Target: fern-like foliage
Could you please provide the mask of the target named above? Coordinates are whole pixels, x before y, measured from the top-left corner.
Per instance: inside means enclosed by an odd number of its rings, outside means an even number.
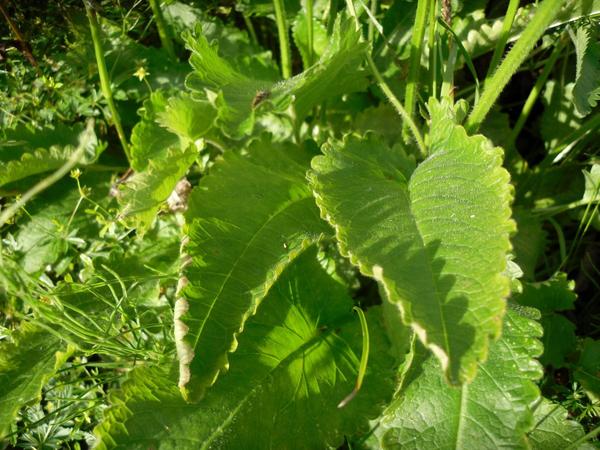
[[[515,228],[510,213],[511,191],[508,174],[502,167],[502,150],[494,147],[482,136],[467,137],[465,130],[454,123],[448,106],[434,102],[429,103],[431,116],[429,157],[416,168],[400,149],[390,149],[374,138],[360,139],[349,137],[344,143],[333,142],[324,148],[325,156],[314,158],[311,182],[323,216],[335,227],[342,251],[365,273],[381,282],[390,301],[399,306],[405,323],[411,326],[420,338],[439,358],[450,382],[457,384],[473,380],[478,362],[487,358],[488,339],[499,337],[509,282],[503,274],[507,252],[510,248],[509,235]]]
[[[333,280],[317,260],[314,247],[298,258],[284,271],[263,302],[256,315],[247,321],[244,332],[239,338],[239,349],[230,357],[230,370],[221,377],[198,404],[190,404],[183,401],[166,370],[140,369],[133,371],[121,394],[113,399],[116,406],[108,410],[106,422],[95,431],[100,440],[98,449],[176,448],[184,450],[217,448],[296,449],[336,448],[342,444],[345,436],[356,436],[369,430],[368,419],[376,417],[393,391],[394,381],[393,358],[388,354],[389,344],[383,332],[379,307],[374,307],[367,312],[371,341],[371,355],[363,387],[352,402],[340,409],[337,405],[352,389],[357,373],[361,347],[361,330],[345,286]]]
[[[181,300],[176,307],[181,335],[177,342],[181,361],[180,386],[188,398],[195,399],[201,397],[205,388],[213,384],[219,372],[228,366],[227,353],[237,348],[235,335],[242,331],[246,319],[253,314],[270,287],[282,271],[302,250],[329,231],[321,219],[304,177],[310,161],[310,153],[293,146],[280,147],[265,140],[259,140],[252,145],[244,157],[230,151],[212,167],[210,174],[203,179],[191,195],[186,220],[186,231],[189,236],[189,243],[185,250],[193,262],[184,272],[189,284],[183,293],[186,300]]]
[[[577,57],[576,76],[575,85],[573,89],[573,101],[578,112],[583,115],[588,115],[600,99],[600,44],[599,35],[597,29],[590,26],[582,26],[577,30],[574,42]]]

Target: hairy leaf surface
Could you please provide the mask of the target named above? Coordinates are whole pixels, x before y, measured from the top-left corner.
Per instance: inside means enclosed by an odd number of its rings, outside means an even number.
[[[539,390],[534,382],[542,376],[542,368],[534,358],[540,354],[542,348],[537,338],[541,336],[541,327],[534,321],[510,309],[505,316],[503,337],[491,346],[489,359],[481,364],[473,382],[457,388],[447,385],[440,372],[440,364],[419,345],[401,390],[383,415],[378,433],[384,449],[422,449],[426,448],[455,449],[471,448],[475,445],[478,449],[523,448],[527,447],[526,432],[533,428],[534,424],[531,406],[539,397]]]
[[[179,331],[186,335],[178,341],[181,364],[180,385],[191,398],[199,398],[206,387],[212,384],[221,370],[227,366],[227,353],[236,349],[235,335],[242,330],[245,320],[252,315],[270,287],[284,268],[304,249],[329,230],[321,219],[305,179],[310,157],[305,151],[293,146],[280,148],[264,140],[252,144],[246,157],[229,152],[213,166],[209,175],[203,178],[190,197],[186,229],[190,242],[185,250],[193,261],[184,273],[190,283],[183,293],[187,300],[177,306],[176,316],[182,313]]]
[[[298,258],[282,275],[270,291],[256,315],[248,320],[244,333],[239,336],[239,350],[231,356],[231,369],[219,379],[198,404],[187,404],[181,399],[174,382],[152,370],[134,371],[121,396],[113,398],[117,406],[109,410],[108,419],[97,431],[101,439],[100,448],[136,448],[221,449],[236,448],[259,449],[311,449],[337,447],[343,443],[344,435],[357,435],[368,429],[368,419],[376,416],[393,390],[393,358],[388,354],[389,344],[382,330],[380,310],[376,306],[367,312],[371,340],[370,360],[362,389],[346,407],[340,409],[336,406],[352,389],[356,378],[361,350],[361,330],[344,286],[331,278],[316,260],[315,250],[311,249]]]
[[[42,388],[49,378],[68,358],[70,352],[59,352],[65,347],[58,337],[27,322],[23,322],[19,330],[12,335],[14,342],[3,342],[0,346],[0,441],[8,432],[20,408],[29,402],[40,397]]]
[[[506,264],[506,254],[510,247],[509,234],[515,228],[510,216],[511,193],[508,174],[501,166],[502,150],[493,147],[483,136],[468,137],[462,127],[455,125],[442,106],[432,102],[431,111],[430,156],[412,172],[412,164],[398,148],[391,150],[373,138],[361,139],[350,137],[343,143],[334,142],[324,147],[325,155],[313,159],[311,182],[323,216],[335,227],[342,251],[366,274],[382,282],[390,301],[398,305],[405,320],[440,360],[450,382],[456,384],[474,379],[478,362],[486,359],[489,339],[499,336],[509,282],[503,274]]]

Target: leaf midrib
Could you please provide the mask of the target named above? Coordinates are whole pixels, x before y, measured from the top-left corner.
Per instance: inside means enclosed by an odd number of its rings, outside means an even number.
[[[209,318],[225,287],[228,283],[231,277],[244,257],[256,238],[264,229],[268,225],[287,210],[293,206],[299,203],[310,199],[310,197],[304,197],[285,202],[284,205],[273,214],[269,216],[267,220],[255,231],[249,241],[245,245],[242,251],[231,267],[225,278],[221,284],[219,291],[215,295],[211,303],[208,311],[195,338],[193,348],[196,349],[205,326]]]
[[[236,415],[241,409],[252,397],[259,387],[262,387],[264,382],[270,378],[276,371],[283,369],[293,362],[298,354],[306,351],[319,343],[331,334],[335,335],[334,330],[342,326],[353,319],[352,314],[347,314],[336,321],[335,326],[329,326],[325,331],[318,331],[324,324],[317,324],[312,335],[296,348],[289,353],[286,357],[281,359],[278,364],[272,367],[269,371],[265,373],[261,380],[255,384],[253,388],[242,398],[238,404],[222,423],[204,442],[201,449],[207,449],[210,444],[223,433],[228,425],[234,420]]]

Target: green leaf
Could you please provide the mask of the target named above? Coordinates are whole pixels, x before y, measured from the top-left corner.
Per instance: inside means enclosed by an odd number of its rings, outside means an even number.
[[[308,20],[306,12],[301,12],[296,17],[292,28],[292,32],[296,46],[301,54],[304,69],[310,67],[315,60],[319,59],[326,50],[329,44],[326,27],[318,20],[314,16],[312,25],[313,33],[313,40],[312,59],[310,56],[308,41]]]
[[[157,119],[158,123],[177,135],[181,140],[192,142],[204,136],[212,126],[216,116],[216,112],[213,106],[207,100],[194,100],[190,94],[184,93],[170,98],[164,110],[159,113]]]
[[[60,126],[54,129],[47,129],[32,131],[22,128],[7,133],[7,138],[0,143],[0,186],[8,184],[27,177],[58,169],[66,163],[76,151],[81,139],[85,139],[85,152],[80,162],[84,164],[88,164],[96,160],[103,147],[98,144],[95,133],[89,134],[84,128],[83,123],[72,127]]]
[[[587,394],[591,397],[593,401],[598,401],[600,398],[600,341],[588,338],[584,340],[583,349],[574,374],[575,379],[582,385]]]
[[[0,442],[9,432],[11,426],[20,408],[30,402],[40,398],[42,388],[47,381],[66,360],[70,356],[71,350],[62,353],[64,346],[58,337],[27,322],[23,322],[18,330],[12,334],[12,342],[4,342],[0,344]]]
[[[568,411],[560,405],[552,402],[546,399],[542,399],[540,404],[534,409],[534,420],[536,424],[533,430],[528,433],[528,439],[532,449],[537,450],[559,449],[570,448],[569,446],[585,435],[583,427],[576,421],[568,419]],[[591,450],[597,448],[590,443],[582,443],[572,448],[579,450]]]
[[[552,153],[558,148],[560,148],[559,144],[563,138],[576,130],[580,127],[582,120],[576,112],[574,105],[574,98],[573,94],[574,84],[570,83],[562,86],[554,80],[549,80],[546,84],[542,100],[545,105],[545,109],[540,119],[539,128],[546,145],[547,150]]]
[[[348,255],[364,274],[375,277],[385,288],[388,299],[399,307],[404,321],[439,358],[449,381],[456,385],[474,378],[478,362],[486,359],[489,339],[499,337],[509,282],[503,273],[509,248],[509,233],[515,230],[510,217],[511,190],[508,173],[502,167],[502,150],[494,147],[482,136],[468,137],[463,128],[454,124],[443,106],[433,101],[430,106],[431,117],[429,157],[410,174],[411,163],[399,148],[391,150],[374,138],[360,139],[349,137],[343,143],[333,142],[323,148],[325,155],[314,159],[310,180],[323,216],[334,226],[343,254]]]
[[[600,43],[598,34],[596,29],[589,26],[583,26],[578,28],[574,41],[577,59],[575,85],[573,89],[573,101],[578,112],[583,115],[588,115],[600,99]]]
[[[520,208],[513,210],[513,216],[517,225],[517,233],[513,235],[511,240],[516,261],[523,271],[525,280],[533,280],[538,262],[544,253],[547,241],[547,234],[542,226],[542,222],[540,218],[531,213],[529,209]]]
[[[198,152],[193,144],[183,149],[176,147],[170,148],[160,158],[150,159],[144,171],[136,173],[120,186],[118,200],[122,207],[120,217],[128,222],[133,227],[143,233],[150,227],[162,203],[166,201],[178,182],[185,174],[196,159]]]
[[[116,448],[152,448],[203,449],[207,448],[306,449],[336,448],[343,444],[344,436],[359,435],[368,430],[368,419],[376,416],[394,390],[393,358],[388,354],[389,345],[382,329],[380,309],[374,306],[367,313],[371,346],[370,358],[362,388],[354,399],[344,408],[337,408],[337,404],[352,390],[357,374],[361,350],[361,330],[345,287],[332,279],[317,261],[315,251],[311,248],[285,270],[254,317],[248,319],[244,332],[239,338],[239,349],[231,356],[230,370],[219,379],[198,404],[187,404],[181,398],[174,384],[156,370],[140,369],[133,371],[122,395],[113,397],[114,407],[108,410],[107,419],[96,431],[100,439],[99,449]]]
[[[167,107],[167,101],[166,94],[162,91],[156,91],[143,103],[142,114],[142,118],[135,126],[132,131],[130,153],[131,151],[131,167],[137,172],[147,169],[150,161],[164,156],[169,148],[178,147],[180,142],[176,134],[158,125],[157,121],[159,114],[164,114]]]
[[[505,316],[503,335],[501,339],[491,345],[489,358],[485,363],[481,363],[475,379],[469,384],[465,384],[458,388],[450,386],[445,382],[440,372],[440,364],[419,345],[401,390],[382,416],[377,433],[380,437],[382,449],[418,449],[433,448],[454,449],[471,448],[474,444],[478,449],[527,448],[526,434],[534,425],[531,406],[539,397],[539,390],[534,382],[543,375],[541,367],[534,359],[542,350],[537,338],[542,335],[538,323],[510,309]]]
[[[295,109],[297,122],[302,121],[314,106],[330,98],[365,89],[367,85],[365,72],[360,67],[368,44],[360,42],[360,33],[356,28],[352,20],[338,18],[327,49],[316,63],[304,72],[288,80],[278,81],[271,71],[265,70],[254,61],[237,63],[219,55],[218,49],[210,44],[206,37],[201,34],[186,34],[185,38],[188,48],[193,52],[190,61],[195,70],[188,78],[186,83],[189,88],[203,96],[206,88],[217,93],[215,103],[218,110],[217,124],[221,126],[226,134],[238,138],[251,133],[254,125],[256,115],[270,110],[283,111],[292,101]]]
[[[229,152],[211,168],[210,174],[204,178],[192,193],[186,218],[186,232],[189,236],[189,244],[185,250],[192,259],[192,265],[184,271],[189,283],[184,292],[185,300],[180,300],[176,306],[176,318],[181,314],[178,329],[186,335],[177,337],[181,365],[180,385],[185,395],[198,400],[206,387],[213,384],[219,372],[227,366],[227,353],[236,349],[235,335],[242,331],[246,319],[253,314],[268,290],[285,267],[304,249],[329,230],[321,219],[305,179],[310,157],[306,152],[294,146],[278,147],[265,140],[254,142],[245,157]]]
[[[514,297],[515,301],[523,306],[534,307],[542,312],[541,324],[544,330],[543,342],[544,352],[539,361],[546,365],[550,364],[556,368],[563,367],[567,355],[575,350],[577,342],[575,331],[575,325],[565,317],[556,313],[559,311],[570,310],[574,308],[574,301],[578,298],[574,291],[575,283],[568,280],[566,274],[560,273],[551,279],[536,283],[523,283],[523,291]]]

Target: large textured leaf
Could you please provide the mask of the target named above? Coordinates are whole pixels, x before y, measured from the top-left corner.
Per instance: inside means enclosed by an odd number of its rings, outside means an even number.
[[[219,379],[198,404],[185,404],[174,383],[150,370],[134,371],[121,396],[113,398],[117,406],[109,410],[107,421],[96,430],[100,438],[99,449],[114,448],[132,449],[143,448],[168,449],[311,449],[335,448],[342,444],[344,436],[357,435],[368,430],[368,419],[376,416],[393,390],[393,359],[388,353],[388,342],[382,330],[380,311],[377,306],[367,312],[371,342],[370,360],[362,389],[346,407],[340,409],[336,406],[353,388],[361,351],[361,332],[356,315],[351,312],[352,302],[343,286],[331,278],[317,261],[312,248],[297,259],[281,276],[255,316],[248,320],[244,332],[239,338],[239,349],[231,357],[231,369]]]
[[[596,29],[589,27],[580,27],[577,31],[575,39],[575,46],[577,58],[576,75],[575,84],[573,90],[573,98],[575,106],[578,112],[583,115],[588,115],[600,99],[600,46],[599,35]]]
[[[539,397],[539,390],[533,382],[542,376],[541,366],[534,359],[541,351],[541,344],[535,339],[541,336],[541,327],[534,321],[510,309],[506,315],[502,338],[491,346],[489,359],[481,364],[476,377],[472,383],[456,388],[445,383],[437,359],[426,354],[424,349],[419,345],[401,390],[383,415],[378,432],[382,447],[386,449],[454,449],[475,448],[480,449],[527,448],[526,432],[533,428],[534,422],[531,407]]]
[[[534,420],[536,424],[533,430],[528,433],[528,439],[533,450],[542,450],[571,448],[568,446],[574,443],[584,436],[585,432],[581,424],[568,418],[568,411],[559,404],[555,404],[546,399],[542,399],[539,405],[536,406],[534,413]],[[583,442],[572,448],[579,450],[591,450],[597,448],[590,443]]]
[[[7,133],[6,139],[0,142],[0,186],[8,184],[27,177],[58,169],[66,163],[75,152],[80,143],[85,146],[83,158],[79,161],[84,164],[93,162],[103,148],[99,147],[94,130],[85,131],[82,124],[71,127],[60,126],[55,129],[44,129],[33,132],[22,128]]]
[[[203,34],[186,34],[186,42],[192,53],[190,61],[195,70],[186,81],[188,87],[204,96],[206,88],[217,93],[215,102],[219,112],[218,121],[225,133],[234,137],[240,137],[251,132],[254,125],[255,115],[270,108],[257,108],[261,104],[266,104],[272,109],[281,110],[293,102],[298,120],[302,120],[313,106],[327,99],[346,93],[364,89],[366,85],[365,72],[360,69],[366,47],[365,43],[360,42],[360,35],[351,20],[337,20],[327,49],[316,63],[306,71],[288,80],[277,81],[276,74],[259,65],[256,61],[244,62],[231,61],[219,55],[216,46],[212,46]]]
[[[65,361],[68,357],[70,352],[61,352],[65,347],[57,337],[27,322],[23,322],[19,330],[13,334],[13,342],[3,342],[0,346],[0,445],[3,437],[7,435],[19,409],[27,403],[40,397],[43,386],[49,378]]]
[[[430,156],[412,172],[411,164],[399,149],[389,149],[374,138],[360,139],[349,137],[342,143],[334,142],[324,147],[324,156],[313,159],[311,181],[322,214],[335,228],[342,251],[367,275],[373,276],[384,285],[389,300],[399,306],[404,320],[439,358],[450,382],[456,384],[474,379],[478,362],[486,359],[489,339],[499,336],[509,282],[502,273],[506,265],[506,254],[510,247],[509,233],[515,229],[510,217],[511,192],[508,173],[501,168],[502,150],[493,147],[483,136],[468,137],[463,128],[454,124],[443,105],[431,103]]]
[[[305,180],[310,155],[296,147],[279,148],[265,140],[254,143],[246,157],[230,152],[211,169],[211,173],[201,181],[190,197],[186,231],[190,238],[186,250],[194,263],[184,272],[190,283],[185,292],[186,301],[178,304],[179,311],[176,315],[183,313],[179,330],[185,332],[184,340],[178,340],[181,363],[180,386],[192,398],[201,397],[203,389],[213,383],[219,371],[227,366],[227,353],[236,349],[235,334],[240,332],[247,317],[253,314],[269,288],[286,265],[311,243],[329,230],[321,219]]]

